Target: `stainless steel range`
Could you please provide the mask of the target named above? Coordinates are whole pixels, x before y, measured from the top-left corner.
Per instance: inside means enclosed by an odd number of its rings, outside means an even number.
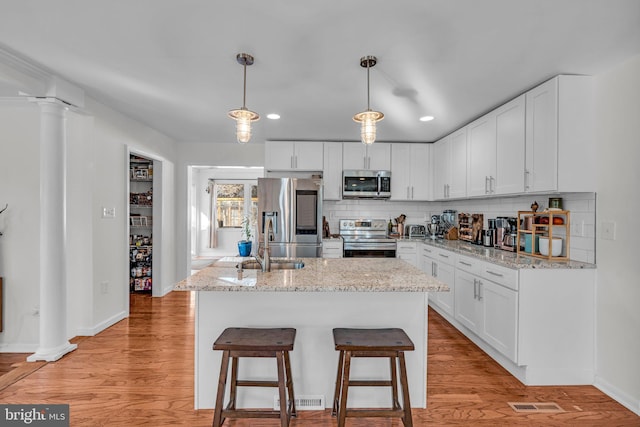
[[[339,221],[339,231],[344,243],[344,257],[396,257],[396,240],[387,236],[387,221],[383,219],[344,219]]]

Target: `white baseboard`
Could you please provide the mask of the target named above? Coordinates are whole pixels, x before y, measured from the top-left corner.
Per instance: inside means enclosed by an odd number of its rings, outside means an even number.
[[[33,344],[18,343],[6,344],[0,344],[0,353],[35,353],[39,346],[37,343]]]
[[[172,291],[174,287],[173,285],[169,285],[169,286],[163,289],[161,295],[161,297],[163,297]]]
[[[607,395],[636,414],[640,416],[640,400],[636,397],[632,396],[603,379],[602,377],[596,376],[594,386]]]
[[[121,311],[121,312],[92,327],[88,328],[78,328],[76,334],[78,336],[93,336],[113,325],[118,322],[128,317],[128,313],[125,311]]]

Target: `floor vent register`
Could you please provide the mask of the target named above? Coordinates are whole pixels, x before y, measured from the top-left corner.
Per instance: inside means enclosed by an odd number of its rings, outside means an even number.
[[[295,404],[296,410],[325,410],[325,399],[324,395],[303,395],[295,398]],[[278,395],[275,395],[273,409],[277,411],[280,407],[280,400]]]
[[[565,412],[557,403],[553,402],[508,402],[509,406],[516,412],[521,413],[558,413]]]

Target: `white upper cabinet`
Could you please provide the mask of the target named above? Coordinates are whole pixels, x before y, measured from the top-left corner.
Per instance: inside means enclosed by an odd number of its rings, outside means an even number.
[[[467,190],[469,196],[473,196],[520,193],[524,191],[525,121],[525,95],[521,96],[505,104],[473,122],[467,126],[468,148],[468,163]]]
[[[430,144],[414,143],[393,143],[391,146],[391,200],[416,200],[425,201],[430,199],[431,177],[431,149]]]
[[[288,170],[303,171],[323,171],[323,142],[307,141],[300,142],[290,141],[265,141],[265,169],[268,171],[284,171]]]
[[[553,79],[530,91],[526,94],[527,110],[527,127],[526,132],[527,136],[526,149],[526,191],[532,192],[541,191],[553,191],[557,189],[557,180],[558,158],[557,153],[558,141],[557,137],[558,121],[557,96],[558,88],[558,79]]]
[[[491,189],[492,179],[495,179],[496,158],[495,153],[496,129],[495,114],[492,112],[476,120],[467,126],[468,167],[467,184],[467,196],[474,196],[487,195],[491,194]]]
[[[494,194],[515,194],[524,192],[525,152],[525,95],[520,96],[495,110],[496,124],[496,169],[492,189]]]
[[[450,152],[450,177],[448,182],[447,193],[447,198],[459,198],[466,197],[467,193],[467,129],[463,128],[451,134],[449,143],[451,147]]]
[[[438,200],[453,198],[466,198],[467,188],[467,128],[464,127],[436,142],[433,146],[433,158],[434,170],[433,179],[434,183],[433,190],[433,199]]]
[[[436,200],[444,199],[448,197],[447,187],[449,183],[450,171],[451,166],[450,163],[450,153],[451,147],[449,135],[433,143],[433,198]]]
[[[343,169],[348,170],[390,170],[391,165],[390,161],[391,157],[391,144],[377,143],[367,145],[360,143],[343,143]]]
[[[324,153],[323,160],[324,164],[323,171],[323,196],[324,200],[341,200],[342,196],[342,155],[342,143],[338,142],[324,142]]]
[[[563,191],[568,192],[595,191],[595,175],[592,170],[595,165],[595,134],[594,127],[595,119],[592,78],[587,76],[557,76],[526,93],[526,119],[525,192]]]

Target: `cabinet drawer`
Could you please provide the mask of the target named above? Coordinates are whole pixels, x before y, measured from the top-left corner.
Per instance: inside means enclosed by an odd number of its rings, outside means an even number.
[[[416,253],[416,250],[417,244],[413,242],[397,242],[397,252],[405,254],[411,254]]]
[[[421,251],[422,251],[422,255],[433,259],[439,262],[452,265],[455,264],[456,255],[452,252],[445,250],[437,248],[429,244],[423,243]]]
[[[323,250],[332,249],[342,250],[343,246],[342,242],[340,241],[327,241],[323,242]]]
[[[460,255],[459,255],[455,266],[459,269],[466,271],[475,275],[481,275],[482,269],[482,262],[477,259],[472,258]]]
[[[437,257],[438,252],[437,249],[436,249],[429,245],[424,244],[422,247],[422,255],[428,257],[433,258]]]
[[[483,262],[481,266],[482,270],[480,274],[483,278],[489,280],[513,290],[518,291],[518,271],[516,270],[493,264]]]

